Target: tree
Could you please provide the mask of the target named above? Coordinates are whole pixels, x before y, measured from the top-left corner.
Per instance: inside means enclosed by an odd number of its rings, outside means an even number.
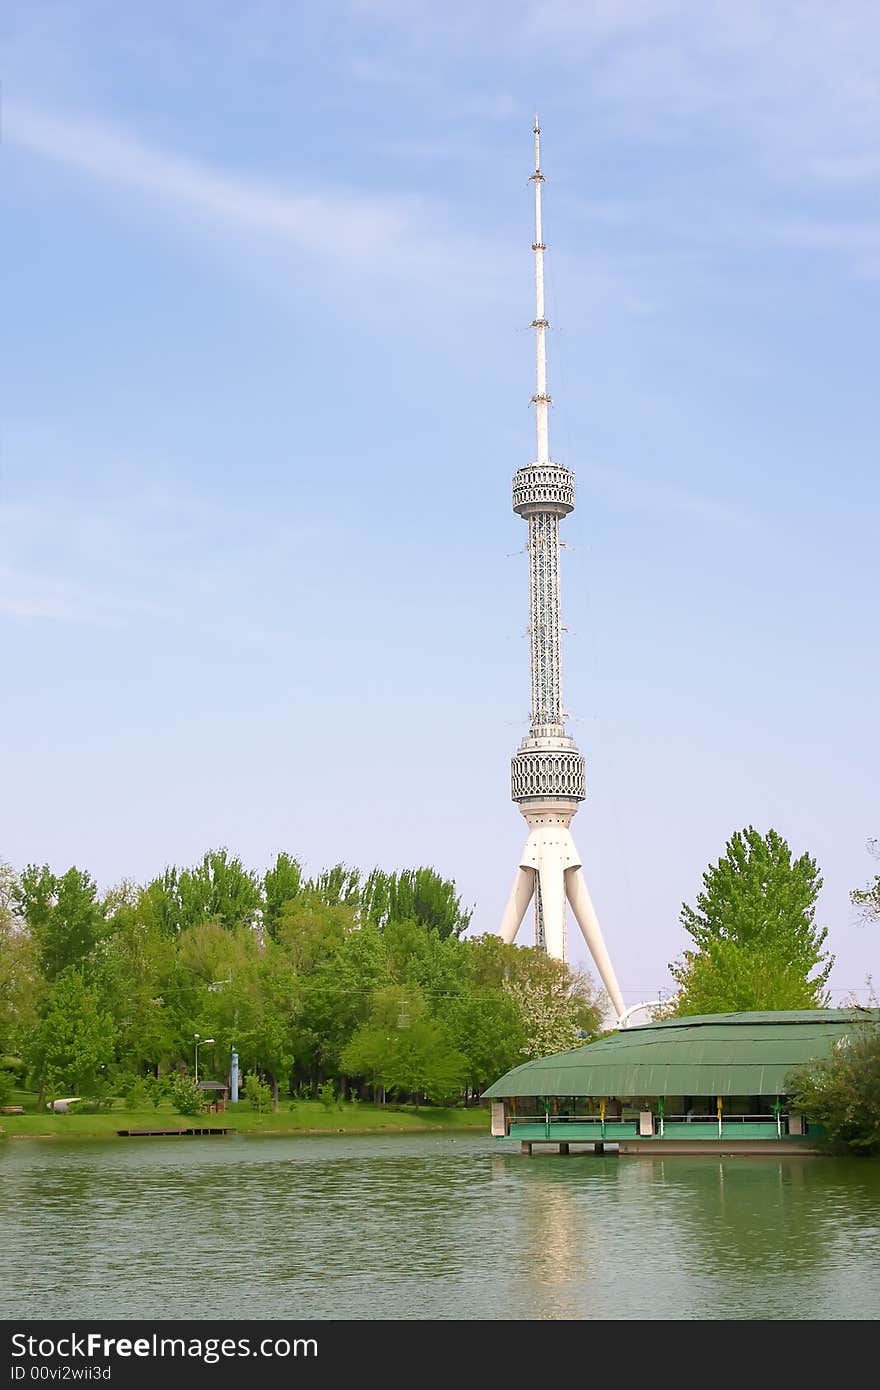
[[[440,937],[459,936],[468,928],[473,911],[463,909],[453,881],[443,879],[433,868],[421,867],[390,874],[375,868],[365,882],[361,896],[361,911],[364,919],[382,927],[395,922],[412,921],[429,930],[436,931]]]
[[[137,1074],[145,1067],[173,1062],[176,1058],[175,1019],[166,1002],[165,993],[173,978],[177,956],[177,944],[159,923],[143,890],[138,890],[132,903],[130,893],[119,894],[114,890],[104,902],[107,907],[117,904],[109,918],[107,934],[95,952],[91,978],[114,1021],[118,1035],[117,1046],[119,1059]]]
[[[831,1057],[795,1071],[786,1082],[791,1107],[800,1111],[823,1126],[830,1138],[862,1153],[880,1152],[880,1023],[866,1020],[855,1036],[842,1038],[835,1047]]]
[[[387,959],[380,931],[371,925],[357,926],[356,908],[342,903],[327,905],[310,891],[284,909],[278,944],[298,976],[299,1008],[293,1038],[297,1077],[314,1087],[329,1074],[339,1076],[340,1052],[367,1015],[372,991],[388,979]]]
[[[364,1077],[369,1083],[399,1097],[414,1096],[417,1104],[422,1095],[437,1103],[448,1100],[460,1092],[467,1074],[467,1060],[453,1046],[442,1024],[430,1016],[422,993],[413,987],[392,986],[375,992],[368,1020],[355,1033],[341,1054],[341,1065],[348,1074]]]
[[[86,1095],[91,1093],[97,1083],[99,1067],[110,1065],[113,1061],[116,1032],[111,1016],[101,1005],[97,991],[86,984],[82,974],[74,968],[68,968],[55,979],[47,998],[43,1016],[28,1040],[25,1058],[37,1078],[40,1092],[65,1090]]]
[[[860,911],[865,921],[880,921],[880,872],[865,889],[853,891],[850,896],[853,903]],[[880,857],[880,846],[876,840],[869,840],[868,845],[869,852],[876,858]]]
[[[341,905],[355,908],[360,900],[361,884],[361,875],[358,869],[340,863],[323,872],[315,880],[310,880],[306,886],[310,896],[325,906],[335,907]]]
[[[554,959],[536,947],[516,948],[511,970],[503,985],[504,991],[515,1003],[520,1014],[523,1036],[520,1054],[529,1059],[546,1056],[577,1047],[588,1037],[599,1031],[602,1012],[600,999],[592,980],[586,973],[574,971],[565,962]]]
[[[246,870],[237,856],[230,857],[226,848],[206,851],[200,864],[189,870],[181,871],[178,880],[178,890],[181,907],[181,926],[185,928],[207,920],[217,920],[227,931],[252,925],[262,905],[262,899],[258,877],[254,872]]]
[[[526,1039],[523,1012],[517,1000],[504,992],[467,988],[449,1002],[442,1014],[452,1046],[464,1056],[466,1063],[466,1084],[471,1092],[478,1094],[501,1075],[522,1061]]]
[[[227,1021],[211,1028],[220,1043],[225,1039],[236,1043],[241,1054],[269,1079],[274,1110],[279,1109],[279,1091],[282,1080],[287,1086],[294,1065],[296,1033],[301,1007],[301,984],[291,964],[276,944],[270,941],[248,971],[240,971],[229,991],[221,991],[217,998],[226,1005]],[[234,1006],[234,1017],[230,1029],[227,1011]]]
[[[42,970],[47,980],[52,981],[70,966],[83,966],[103,934],[105,925],[103,908],[98,900],[96,884],[87,872],[71,867],[61,878],[54,875],[48,866],[29,865],[22,874],[16,892],[17,906],[39,948]]]
[[[695,908],[683,903],[680,921],[696,946],[669,967],[680,989],[672,1010],[676,1015],[746,1010],[816,1008],[827,1003],[826,983],[834,958],[822,949],[828,932],[814,924],[816,901],[822,882],[815,860],[805,853],[795,860],[785,840],[773,828],[763,836],[751,826],[735,833],[727,843],[724,856],[703,874],[703,891],[698,895]]]
[[[0,864],[0,1058],[19,1052],[24,1038],[35,1025],[42,986],[37,945],[25,924],[16,914],[18,882],[9,865]]]
[[[269,1086],[262,1081],[257,1073],[249,1073],[245,1076],[244,1085],[244,1091],[245,1097],[252,1109],[261,1115],[272,1106],[272,1094]]]
[[[281,852],[276,857],[274,866],[265,872],[263,883],[263,926],[267,935],[273,939],[277,937],[284,908],[298,896],[302,887],[302,869],[300,863],[285,852]]]
[[[205,853],[200,863],[190,869],[179,870],[174,866],[166,867],[161,877],[153,880],[146,888],[145,894],[155,919],[167,932],[175,935],[195,925],[215,919],[226,930],[252,925],[258,919],[263,901],[260,882],[256,873],[246,870],[238,856],[230,857],[227,849],[222,847]]]

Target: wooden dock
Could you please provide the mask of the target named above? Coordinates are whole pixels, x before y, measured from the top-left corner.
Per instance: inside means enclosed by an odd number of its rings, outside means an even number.
[[[175,1129],[162,1128],[152,1129],[124,1129],[116,1131],[119,1137],[167,1137],[221,1135],[225,1135],[231,1132],[230,1128],[212,1127],[191,1127]]]

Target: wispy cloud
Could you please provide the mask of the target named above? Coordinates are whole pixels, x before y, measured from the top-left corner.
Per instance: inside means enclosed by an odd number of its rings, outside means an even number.
[[[52,623],[109,629],[140,628],[152,624],[238,641],[245,647],[262,647],[278,641],[264,603],[255,602],[253,588],[257,574],[266,585],[278,581],[271,560],[299,537],[286,519],[250,514],[234,502],[226,507],[180,493],[151,492],[147,487],[133,490],[125,502],[106,497],[87,502],[55,492],[34,500],[22,499],[6,502],[0,511],[4,563],[0,568],[0,619],[29,623]]]
[[[630,0],[623,6],[616,0],[529,0],[522,12],[522,30],[534,47],[585,67],[589,92],[642,123],[651,111],[661,115],[661,130],[676,118],[720,117],[729,131],[743,131],[785,178],[808,175],[818,180],[875,182],[880,175],[876,136],[880,115],[880,12],[874,0],[848,0],[844,5],[823,5],[804,0],[779,0],[771,6],[763,0]]]
[[[299,193],[159,149],[121,129],[104,124],[68,118],[19,105],[7,113],[5,132],[8,143],[78,172],[95,181],[125,188],[190,219],[234,233],[273,241],[291,252],[328,262],[340,273],[357,274],[361,283],[380,285],[390,280],[428,287],[444,279],[447,285],[491,295],[508,257],[486,238],[464,235],[451,226],[444,209],[418,197],[333,189]]]

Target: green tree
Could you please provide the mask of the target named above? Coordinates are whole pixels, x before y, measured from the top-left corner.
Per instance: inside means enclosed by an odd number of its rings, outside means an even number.
[[[466,1086],[476,1096],[500,1076],[523,1060],[526,1038],[523,1013],[516,999],[500,991],[466,989],[450,1000],[443,1012],[443,1017],[451,1044],[466,1059]]]
[[[423,995],[414,987],[391,986],[375,992],[368,1020],[358,1029],[342,1052],[341,1064],[348,1074],[362,1077],[372,1085],[398,1097],[413,1096],[417,1103],[423,1095],[436,1103],[450,1100],[459,1094],[467,1076],[467,1060],[453,1046],[443,1025],[430,1016]]]
[[[693,907],[683,903],[680,921],[696,946],[669,967],[680,989],[672,1009],[677,1015],[755,1009],[792,1009],[823,1006],[827,1001],[825,986],[834,958],[822,949],[828,932],[814,923],[816,901],[822,882],[815,860],[805,853],[795,860],[785,840],[773,828],[763,836],[751,826],[732,835],[720,860],[703,874],[703,889]]]
[[[263,881],[263,924],[266,934],[273,939],[277,937],[283,912],[287,904],[298,898],[303,884],[301,863],[284,852],[280,852],[276,857],[273,867],[266,871]]]
[[[345,904],[327,905],[311,892],[288,906],[283,915],[278,945],[296,973],[299,995],[299,1005],[293,1038],[297,1078],[313,1087],[328,1076],[340,1076],[340,1053],[366,1015],[372,990],[388,979],[386,956],[380,931],[371,925],[358,926],[355,907]]]
[[[98,899],[96,884],[87,872],[72,867],[60,877],[53,874],[48,865],[29,865],[22,874],[16,891],[17,906],[39,948],[42,970],[47,980],[52,981],[71,966],[83,966],[104,932],[105,925],[103,908]]]
[[[253,924],[258,918],[263,902],[260,880],[256,873],[245,869],[240,859],[223,847],[205,852],[200,863],[189,869],[178,870],[175,866],[167,867],[162,876],[152,881],[144,892],[154,920],[168,933],[174,935],[207,921],[217,921],[224,929],[232,930]]]
[[[109,914],[106,935],[95,952],[91,978],[117,1029],[119,1059],[134,1073],[176,1060],[175,1019],[166,1002],[165,992],[174,972],[177,956],[177,944],[156,919],[145,891],[139,890],[133,895],[127,891],[110,893],[104,902]]]
[[[36,1077],[41,1095],[45,1091],[56,1094],[60,1091],[89,1095],[95,1088],[100,1067],[110,1065],[113,1061],[116,1032],[110,1013],[102,1008],[97,991],[88,985],[79,971],[71,967],[56,977],[48,994],[43,1015],[27,1042],[25,1059]]]
[[[859,1153],[880,1152],[880,1023],[866,1020],[854,1037],[842,1039],[836,1046],[831,1057],[794,1071],[786,1081],[791,1106],[822,1125],[831,1139],[845,1145]]]
[[[39,1002],[43,986],[39,965],[39,952],[33,937],[17,914],[15,905],[18,899],[18,882],[10,866],[0,863],[0,1057],[19,1054],[24,1039],[37,1022]]]
[[[390,874],[374,868],[365,882],[361,896],[361,909],[363,918],[382,928],[390,923],[406,921],[417,922],[421,927],[437,932],[440,937],[459,936],[468,928],[473,911],[463,909],[453,881],[443,879],[433,868],[421,867]]]
[[[356,907],[360,899],[361,885],[361,876],[359,870],[340,863],[323,872],[315,879],[309,881],[306,886],[310,896],[322,904],[329,907],[343,906]]]
[[[244,1094],[252,1109],[259,1114],[266,1112],[272,1106],[272,1093],[270,1087],[261,1080],[258,1074],[251,1072],[246,1075],[244,1081]]]
[[[246,870],[237,856],[230,857],[226,848],[206,851],[200,864],[179,874],[178,890],[181,907],[181,924],[183,929],[208,920],[218,921],[227,931],[253,924],[262,905],[262,896],[258,877],[254,872]]]

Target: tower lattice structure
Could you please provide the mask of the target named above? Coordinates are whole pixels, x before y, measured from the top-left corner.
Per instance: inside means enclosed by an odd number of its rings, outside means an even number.
[[[531,900],[535,903],[536,944],[561,961],[567,958],[566,901],[570,905],[618,1018],[624,1014],[623,999],[584,877],[581,862],[569,826],[586,793],[584,758],[565,729],[562,696],[562,628],[560,606],[560,521],[574,509],[574,476],[568,468],[551,461],[549,449],[549,408],[553,401],[547,390],[546,336],[549,325],[545,312],[542,189],[545,180],[540,161],[540,126],[536,116],[534,131],[535,169],[530,178],[535,197],[535,238],[533,246],[535,269],[536,311],[532,324],[536,337],[536,391],[531,399],[536,411],[537,460],[517,471],[513,480],[513,510],[528,523],[530,610],[531,715],[529,730],[511,761],[511,794],[530,827],[501,925],[501,935],[506,942],[513,942]]]

